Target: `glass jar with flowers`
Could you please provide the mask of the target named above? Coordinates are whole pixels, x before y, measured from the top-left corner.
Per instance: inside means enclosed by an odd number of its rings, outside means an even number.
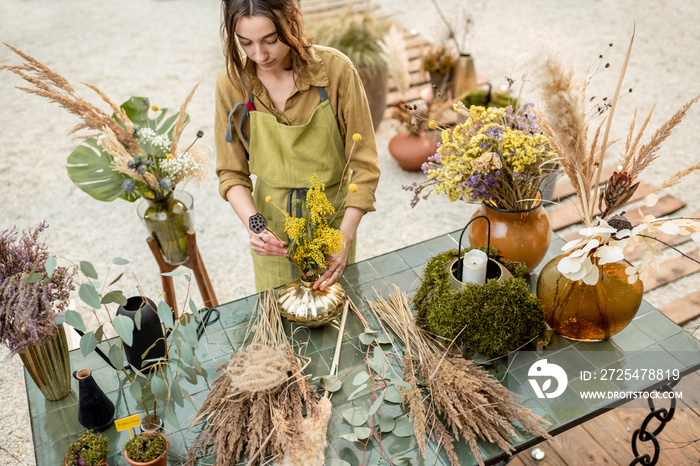
[[[576,191],[579,203],[577,207],[584,227],[579,230],[580,237],[569,242],[562,248],[563,253],[545,265],[538,279],[537,292],[545,310],[545,320],[557,333],[574,340],[597,341],[607,339],[624,329],[634,317],[642,301],[643,287],[641,280],[651,275],[657,267],[657,259],[662,253],[656,245],[660,233],[690,236],[700,242],[700,221],[690,218],[655,218],[638,210],[634,214],[619,213],[635,191],[640,173],[659,157],[660,146],[682,119],[691,105],[700,100],[700,94],[688,101],[642,145],[643,134],[652,116],[651,112],[635,134],[636,123],[633,117],[617,169],[599,192],[603,162],[611,145],[609,137],[611,125],[626,67],[631,54],[632,38],[605,121],[598,126],[592,144],[587,142],[588,131],[586,101],[586,78],[574,76],[572,67],[564,62],[560,53],[553,52],[543,56],[544,63],[538,64],[540,89],[543,104],[541,116],[545,133],[549,136],[552,146],[560,156],[563,169]],[[646,197],[646,206],[656,203],[656,193],[679,182],[684,176],[700,168],[700,162],[679,172],[656,188]],[[641,262],[635,266],[625,260],[624,251],[628,248],[647,249],[640,256]]]
[[[23,232],[19,238],[15,229],[3,231],[0,235],[0,342],[9,348],[10,356],[18,354],[31,378],[47,400],[60,400],[71,392],[70,362],[66,337],[63,326],[55,322],[56,317],[67,308],[71,292],[74,288],[74,270],[56,265],[56,257],[50,256],[46,244],[39,241],[39,236],[49,225],[43,221],[36,229]]]
[[[546,253],[551,235],[548,217],[542,206],[540,187],[544,179],[556,166],[556,155],[540,128],[531,104],[526,104],[515,111],[510,107],[502,108],[473,106],[469,108],[458,102],[453,109],[466,117],[466,122],[442,130],[442,142],[436,153],[422,168],[428,180],[405,185],[403,189],[414,192],[412,207],[421,199],[426,199],[430,193],[443,194],[451,201],[481,202],[481,207],[473,216],[484,215],[491,221],[491,245],[500,250],[505,259],[524,263],[530,272],[537,266]],[[471,247],[487,246],[487,222],[473,222],[467,230]]]
[[[206,176],[205,168],[209,158],[209,148],[200,142],[203,133],[198,131],[194,142],[183,148],[180,139],[189,119],[186,109],[199,83],[194,87],[181,106],[179,112],[168,116],[167,109],[150,104],[149,98],[132,97],[119,107],[94,85],[85,84],[98,95],[111,111],[111,115],[79,95],[66,79],[30,56],[8,45],[9,48],[25,60],[24,64],[0,67],[20,76],[35,87],[21,89],[40,96],[60,105],[83,120],[72,131],[87,129],[101,134],[87,138],[67,157],[67,173],[76,186],[97,200],[109,202],[119,198],[132,202],[140,198],[145,199],[138,210],[149,232],[157,240],[166,262],[175,265],[186,262],[188,257],[186,232],[193,227],[192,196],[175,190],[176,185],[190,179],[200,180]]]

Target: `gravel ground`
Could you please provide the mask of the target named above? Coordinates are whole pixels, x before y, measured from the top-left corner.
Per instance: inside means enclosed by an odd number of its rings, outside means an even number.
[[[214,82],[223,64],[219,36],[219,2],[214,0],[125,0],[118,2],[96,2],[89,0],[3,0],[0,4],[0,39],[30,54],[70,80],[84,96],[94,100],[89,91],[75,83],[83,81],[96,84],[118,104],[133,95],[146,96],[161,107],[177,108],[197,80],[205,77],[189,108],[192,121],[183,139],[191,138],[198,129],[204,130],[206,142],[213,144]],[[476,57],[477,72],[500,85],[506,75],[521,80],[523,54],[537,50],[535,36],[544,32],[574,61],[580,73],[593,64],[602,51],[612,67],[597,74],[590,86],[591,95],[611,95],[631,31],[636,21],[636,38],[625,86],[634,88],[633,94],[620,101],[612,133],[624,136],[635,105],[645,114],[655,101],[659,104],[650,126],[654,128],[670,116],[688,99],[700,91],[695,47],[700,41],[700,10],[681,0],[653,1],[614,1],[540,0],[525,2],[494,1],[469,2],[474,22],[465,48]],[[65,173],[65,159],[80,140],[66,134],[78,121],[56,106],[12,88],[22,81],[6,72],[0,74],[0,189],[2,229],[16,225],[20,230],[35,226],[44,219],[50,223],[47,238],[50,248],[65,259],[91,261],[103,276],[113,257],[126,257],[142,288],[153,297],[159,292],[158,270],[145,243],[145,234],[132,204],[120,201],[108,204],[95,201],[73,186]],[[449,203],[436,197],[412,210],[409,206],[410,195],[399,188],[418,176],[401,171],[388,153],[387,144],[396,129],[386,120],[376,134],[383,173],[377,193],[377,211],[363,220],[358,233],[358,259],[363,259],[463,227],[475,206]],[[195,194],[198,242],[220,303],[254,293],[246,234],[228,205],[219,198],[212,167],[209,181],[186,188]],[[33,451],[19,357],[0,364],[0,464],[33,464]],[[692,108],[685,121],[663,145],[661,159],[646,170],[642,177],[647,183],[657,184],[698,159],[700,108]],[[431,41],[439,41],[444,30],[436,14],[425,0],[381,0],[382,8],[408,29],[415,29]],[[700,289],[700,273],[646,294],[646,299],[658,306]],[[682,213],[700,212],[700,174],[696,173],[668,192],[688,203]],[[0,50],[0,64],[16,64],[21,61],[3,46]],[[445,10],[457,18],[462,2],[442,0]],[[135,291],[135,280],[125,282],[125,292]],[[180,303],[186,290],[179,288]]]

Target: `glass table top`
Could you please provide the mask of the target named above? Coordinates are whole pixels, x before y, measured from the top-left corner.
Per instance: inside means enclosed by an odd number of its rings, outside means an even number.
[[[630,394],[660,385],[661,379],[683,375],[700,367],[700,343],[648,303],[643,302],[634,320],[625,330],[606,341],[594,343],[569,341],[555,334],[550,344],[542,351],[520,351],[491,362],[488,370],[512,392],[522,397],[520,401],[550,423],[546,430],[555,435],[628,400],[596,397],[593,392]],[[426,442],[426,458],[422,457],[414,437],[385,433],[365,443],[340,438],[353,430],[341,413],[351,407],[369,407],[372,401],[369,395],[351,397],[356,387],[351,382],[365,359],[367,348],[358,340],[365,327],[351,311],[345,326],[340,357],[338,375],[345,380],[341,389],[332,395],[333,413],[328,426],[326,456],[328,464],[372,465],[389,463],[419,465],[449,465],[448,456],[431,441]],[[457,247],[458,231],[347,266],[340,283],[371,329],[379,327],[367,308],[366,300],[375,301],[377,294],[387,298],[396,286],[410,296],[418,289],[423,268],[431,256]],[[73,380],[73,392],[65,399],[52,402],[45,399],[25,371],[25,377],[37,465],[60,465],[69,445],[84,429],[77,421],[77,382]],[[242,343],[246,328],[258,298],[254,295],[218,306],[220,319],[208,327],[196,353],[208,373],[206,380],[188,388],[198,406],[204,399],[217,375],[216,371]],[[304,372],[317,376],[329,375],[339,330],[336,321],[324,327],[313,329],[287,324],[288,334],[293,335],[294,345],[311,360]],[[79,351],[71,351],[71,371],[89,367],[98,384],[116,406],[115,419],[145,412],[123,387],[125,377],[111,368],[94,352],[84,358]],[[186,402],[184,409],[177,406],[176,413],[183,429],[164,429],[170,441],[169,464],[178,464],[202,426],[201,422],[188,429],[197,408]],[[537,361],[557,365],[565,370],[567,378],[565,391],[553,398],[540,397],[529,370]],[[127,465],[120,448],[129,438],[128,431],[118,432],[113,425],[105,432],[110,444],[109,465]],[[480,440],[479,447],[488,464],[509,456],[495,445]],[[474,456],[464,441],[456,441],[455,446],[462,465],[475,464]],[[521,437],[513,442],[517,450],[522,450],[541,440],[515,426]],[[385,401],[378,411],[396,418],[407,416],[400,404]],[[563,241],[555,238],[540,268],[558,254]],[[387,354],[393,351],[391,345],[382,345]],[[392,361],[400,375],[399,358]],[[207,458],[201,464],[213,464],[215,458]],[[537,269],[529,279],[535,284]]]

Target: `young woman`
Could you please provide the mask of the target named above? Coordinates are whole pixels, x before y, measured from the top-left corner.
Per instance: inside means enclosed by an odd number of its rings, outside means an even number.
[[[371,118],[363,86],[351,62],[335,49],[312,45],[300,21],[299,7],[296,0],[223,0],[222,36],[224,40],[227,68],[217,79],[215,132],[220,195],[227,200],[248,230],[253,257],[257,291],[286,284],[296,277],[286,257],[285,244],[269,233],[257,235],[251,229],[248,219],[259,212],[267,219],[269,228],[284,240],[284,215],[264,199],[271,195],[275,204],[284,208],[292,215],[292,200],[304,197],[313,174],[326,185],[326,196],[332,202],[337,198],[338,220],[347,245],[342,253],[328,258],[327,268],[315,284],[315,288],[325,289],[339,280],[347,263],[354,262],[356,230],[363,214],[374,210],[375,192],[380,172]],[[363,140],[355,146],[350,157],[354,134],[360,134]],[[359,189],[347,195],[350,179]],[[251,181],[251,174],[256,176],[255,188]]]

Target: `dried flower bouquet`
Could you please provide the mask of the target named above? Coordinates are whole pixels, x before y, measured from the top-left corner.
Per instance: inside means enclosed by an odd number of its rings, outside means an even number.
[[[444,447],[453,466],[460,465],[453,443],[461,435],[466,441],[479,464],[484,464],[477,443],[479,439],[493,442],[506,452],[513,452],[512,439],[519,437],[512,424],[517,421],[529,432],[546,438],[550,435],[539,425],[548,423],[518,403],[510,392],[486,371],[470,360],[451,355],[445,348],[417,326],[406,295],[398,290],[390,295],[388,299],[378,298],[375,303],[369,303],[371,309],[380,320],[385,322],[405,347],[403,362],[404,380],[411,385],[411,389],[401,388],[402,404],[409,409],[409,415],[414,424],[416,439],[424,456],[426,435]],[[435,413],[441,414],[454,437],[442,423]],[[429,397],[425,397],[423,386]]]
[[[186,108],[199,84],[198,82],[182,104],[179,112],[166,118],[168,109],[151,106],[148,98],[132,97],[119,107],[95,85],[82,83],[96,93],[113,113],[110,114],[81,97],[66,79],[37,60],[12,46],[4,44],[26,61],[23,65],[1,66],[0,70],[8,70],[28,82],[33,87],[17,87],[21,90],[43,97],[59,105],[82,120],[70,133],[88,129],[100,134],[86,138],[68,157],[68,174],[75,185],[97,200],[111,201],[117,198],[133,201],[142,196],[152,199],[163,198],[171,192],[177,184],[188,179],[202,180],[205,176],[209,155],[209,147],[198,142],[204,133],[199,131],[194,142],[183,149],[180,145],[180,137],[189,120]]]
[[[585,227],[579,231],[581,237],[566,244],[561,250],[571,253],[559,262],[558,269],[565,277],[592,285],[598,283],[600,272],[597,266],[622,260],[627,247],[647,249],[641,256],[641,264],[627,267],[628,280],[631,284],[658,271],[657,259],[663,252],[655,245],[658,234],[691,235],[693,240],[700,241],[700,221],[689,218],[657,218],[639,212],[639,221],[633,225],[619,210],[630,199],[637,187],[639,177],[643,170],[659,157],[661,145],[681,121],[691,106],[700,99],[700,95],[689,100],[643,144],[643,136],[651,119],[653,108],[636,132],[636,110],[632,119],[616,172],[605,182],[605,186],[598,195],[603,162],[612,144],[609,135],[611,124],[634,38],[633,34],[607,116],[596,129],[589,145],[586,101],[586,78],[575,76],[572,68],[558,52],[550,52],[536,67],[542,105],[539,113],[543,130],[547,135],[554,150],[559,154],[562,167],[575,189],[580,203],[580,215]],[[650,207],[656,203],[656,193],[681,181],[683,177],[700,168],[699,162],[677,173],[657,187],[646,199],[645,204]],[[596,202],[601,213],[595,215]]]
[[[255,317],[251,319],[246,338],[253,332],[250,345],[233,353],[229,361],[219,368],[220,374],[214,382],[192,425],[204,420],[204,428],[188,452],[187,466],[198,464],[198,459],[209,451],[217,457],[215,466],[235,464],[245,451],[249,456],[249,464],[264,464],[266,455],[272,455],[281,465],[323,465],[325,460],[326,427],[331,414],[331,402],[325,397],[320,399],[311,388],[303,371],[305,364],[295,355],[284,331],[279,311],[276,290],[271,290],[260,296]],[[305,406],[306,416],[302,415]]]

